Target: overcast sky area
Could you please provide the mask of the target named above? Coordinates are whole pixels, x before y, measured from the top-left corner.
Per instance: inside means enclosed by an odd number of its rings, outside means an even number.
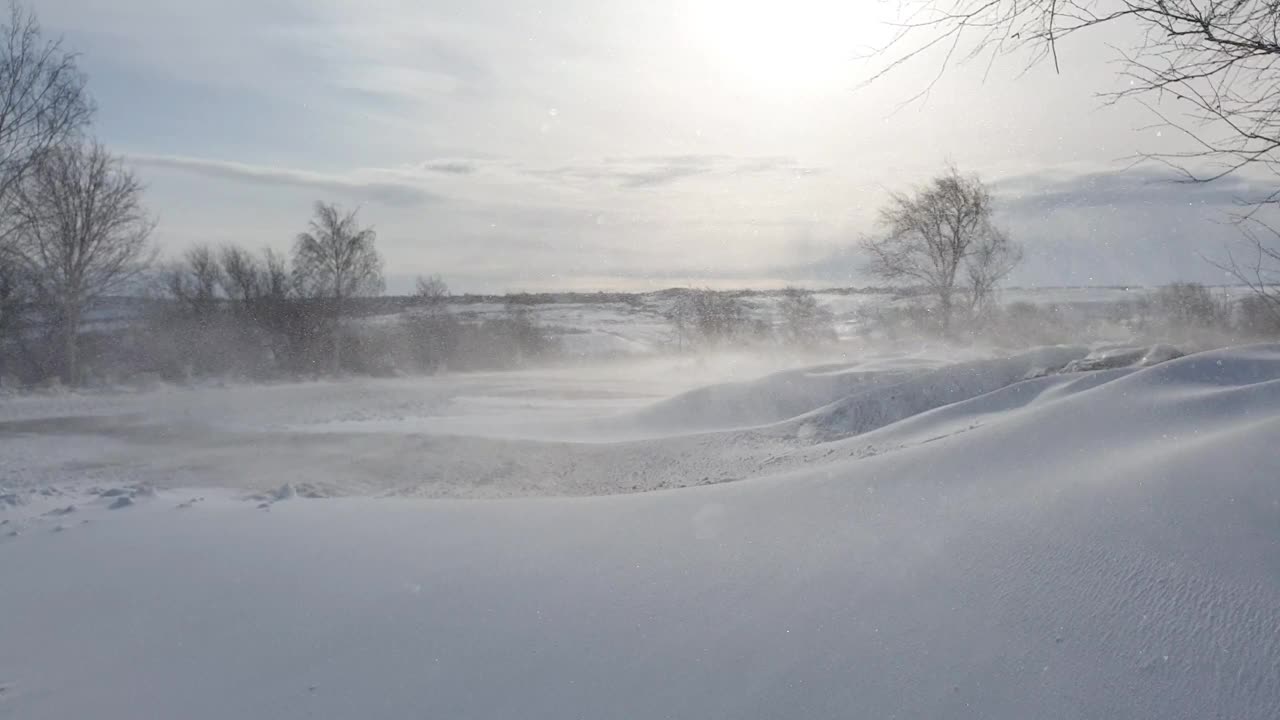
[[[857,247],[889,190],[908,189],[951,161],[987,180],[997,192],[1002,222],[1027,248],[1012,285],[1102,285],[1225,280],[1198,255],[1218,255],[1235,232],[1220,221],[1235,199],[1267,188],[1240,176],[1208,187],[1175,184],[1154,165],[1125,170],[1132,153],[1179,147],[1142,106],[1104,107],[1094,94],[1117,86],[1106,42],[1125,39],[1122,27],[1063,45],[1061,74],[1041,65],[1024,74],[1017,59],[952,68],[922,102],[899,108],[937,73],[937,58],[927,58],[867,88],[860,85],[874,66],[856,58],[885,37],[887,4],[868,0],[546,0],[535,2],[484,0],[227,0],[197,4],[155,0],[42,0],[34,7],[47,31],[78,51],[99,108],[94,132],[133,165],[148,185],[147,201],[160,220],[156,237],[168,256],[202,242],[288,248],[318,199],[361,207],[361,218],[377,228],[391,292],[406,292],[415,274],[441,273],[455,291],[654,289],[676,285],[747,286],[867,284]]]

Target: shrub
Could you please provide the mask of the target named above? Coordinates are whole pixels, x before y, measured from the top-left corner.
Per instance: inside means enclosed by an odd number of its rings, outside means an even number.
[[[784,290],[778,308],[780,323],[778,330],[780,340],[789,344],[811,347],[836,340],[832,312],[818,303],[810,291],[789,287]]]
[[[719,292],[708,289],[681,290],[667,316],[675,332],[677,348],[714,346],[734,343],[767,334],[767,324],[752,318],[748,306],[739,298],[729,293]]]
[[[1251,295],[1244,298],[1239,302],[1237,326],[1243,333],[1257,337],[1280,337],[1280,305],[1268,298],[1258,295]]]
[[[1171,329],[1204,329],[1226,326],[1229,315],[1228,308],[1222,303],[1215,300],[1209,290],[1203,284],[1186,282],[1167,285],[1158,289],[1152,297],[1152,309],[1158,321]]]

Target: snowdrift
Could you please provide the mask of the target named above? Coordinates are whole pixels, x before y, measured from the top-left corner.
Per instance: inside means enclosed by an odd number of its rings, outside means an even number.
[[[796,420],[797,433],[802,437],[822,441],[863,433],[938,407],[966,400],[1007,387],[1021,380],[1060,370],[1068,363],[1084,357],[1088,351],[1080,347],[1053,347],[1040,349],[1008,358],[977,361],[916,373],[904,379],[882,383],[874,387],[863,389]]]
[[[259,507],[223,493],[191,505],[192,494],[170,489],[117,510],[91,508],[58,520],[61,531],[31,529],[0,544],[0,715],[18,718],[252,717],[985,718],[1276,718],[1280,693],[1280,345],[1190,355],[1158,366],[1032,378],[845,439],[808,447],[806,462],[772,477],[678,491],[595,498],[477,501],[288,498]],[[973,394],[998,378],[943,375],[900,388],[936,396]],[[840,406],[820,410],[805,421],[850,431]],[[897,450],[855,457],[851,449],[871,442]],[[1003,378],[1036,363],[1006,366]]]
[[[1038,349],[1009,358],[977,360],[938,368],[929,363],[894,363],[895,367],[874,369],[875,363],[834,364],[775,373],[757,380],[714,385],[687,392],[617,419],[612,426],[639,428],[657,434],[748,428],[780,422],[820,409],[832,419],[818,424],[836,426],[851,416],[873,411],[882,424],[937,406],[994,390],[1031,374],[1059,370],[1069,362],[1084,358],[1089,351],[1082,347],[1055,347]],[[877,420],[862,423],[868,430]],[[873,405],[885,406],[875,411]]]
[[[690,391],[629,414],[612,422],[612,427],[646,430],[651,433],[671,435],[697,431],[735,429],[764,425],[788,419],[830,403],[835,399],[866,388],[891,384],[914,373],[910,370],[860,371],[858,364],[822,366],[776,373],[757,380],[719,384]]]

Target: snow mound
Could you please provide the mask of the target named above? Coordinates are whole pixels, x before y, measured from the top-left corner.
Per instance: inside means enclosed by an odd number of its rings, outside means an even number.
[[[998,388],[1031,373],[1057,371],[1068,362],[1084,357],[1087,351],[1077,347],[1053,347],[1034,350],[1012,358],[975,360],[967,363],[941,366],[935,358],[876,358],[856,363],[831,364],[775,373],[756,380],[719,384],[695,389],[602,424],[602,428],[638,430],[652,434],[667,435],[716,430],[744,429],[779,423],[840,402],[857,403],[854,398],[891,397],[933,390],[942,393],[935,402],[951,402]],[[924,408],[936,406],[933,399],[914,405]],[[930,383],[951,386],[933,388]]]
[[[1201,353],[1146,367],[1044,375],[1035,371],[1070,359],[1066,350],[927,373],[899,385],[932,400],[970,396],[854,437],[803,448],[805,462],[775,476],[678,491],[609,497],[457,502],[350,498],[281,503],[270,514],[216,492],[179,513],[168,503],[145,503],[68,532],[23,533],[0,544],[0,564],[17,581],[0,587],[0,618],[16,618],[0,645],[0,715],[17,717],[182,718],[430,717],[825,718],[1220,718],[1274,720],[1280,701],[1280,471],[1280,344]],[[845,452],[872,441],[907,446],[867,457]]]
[[[1063,368],[1061,372],[1080,372],[1131,367],[1147,367],[1181,357],[1185,354],[1171,345],[1157,344],[1149,347],[1113,347],[1096,350],[1084,358],[1072,361]]]
[[[895,382],[918,371],[860,371],[856,365],[830,365],[776,373],[754,381],[726,383],[699,388],[662,401],[631,414],[620,423],[671,434],[703,430],[743,428],[768,424],[787,419],[827,404],[861,388],[881,386]]]
[[[25,618],[0,648],[0,676],[11,679],[5,707],[22,716],[399,716],[425,712],[444,716],[847,717],[852,707],[869,717],[1271,717],[1280,699],[1280,578],[1275,571],[1280,462],[1271,445],[1280,427],[1280,347],[1260,347],[1197,355],[1149,368],[1039,377],[930,411],[877,432],[881,435],[981,414],[991,421],[976,430],[867,460],[826,460],[786,477],[671,493],[591,500],[484,503],[330,501],[290,504],[278,513],[255,518],[224,504],[174,517],[150,506],[71,535],[25,535],[5,547],[13,573],[28,579],[0,593],[0,614]],[[110,562],[131,547],[130,564]]]
[[[1086,349],[1078,347],[1047,347],[1007,358],[976,361],[949,366],[861,389],[839,400],[796,419],[791,424],[799,437],[820,442],[864,433],[933,409],[993,392],[1027,378],[1051,372],[1085,356]]]

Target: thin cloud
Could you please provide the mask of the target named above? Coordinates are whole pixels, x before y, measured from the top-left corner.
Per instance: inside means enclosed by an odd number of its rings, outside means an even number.
[[[656,155],[605,158],[600,164],[563,166],[558,168],[530,170],[530,174],[545,178],[575,181],[605,182],[620,188],[637,189],[670,185],[685,179],[708,176],[721,177],[774,174],[792,176],[822,173],[822,168],[804,165],[794,158],[782,156],[739,157],[717,154],[686,154],[682,155]]]
[[[653,168],[633,171],[617,172],[611,174],[623,188],[640,188],[666,185],[685,178],[709,174],[713,170],[704,167],[676,165],[672,166],[659,166]]]
[[[1217,206],[1224,209],[1261,199],[1274,190],[1274,184],[1257,180],[1242,173],[1228,176],[1209,183],[1187,183],[1184,176],[1164,168],[1148,167],[1114,171],[1097,171],[1074,173],[1051,171],[1022,175],[996,181],[991,185],[999,197],[1002,207],[1009,212],[1039,212],[1069,208],[1090,208],[1190,206]]]
[[[181,171],[238,182],[280,187],[290,187],[320,191],[400,207],[422,205],[438,200],[437,196],[412,183],[381,180],[369,180],[339,175],[318,173],[290,168],[282,168],[194,157],[155,155],[130,155],[129,160],[138,166]]]
[[[825,172],[825,168],[801,164],[796,158],[781,156],[773,157],[764,157],[741,160],[733,171],[737,174],[758,174],[775,173],[797,175],[815,175]]]
[[[426,171],[454,175],[467,175],[474,174],[479,168],[478,164],[474,162],[465,160],[435,160],[422,163],[419,168]]]

